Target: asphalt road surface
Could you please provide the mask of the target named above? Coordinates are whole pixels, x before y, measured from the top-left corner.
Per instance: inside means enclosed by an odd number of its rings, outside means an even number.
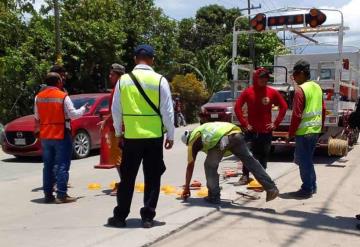
[[[116,203],[116,198],[108,195],[111,183],[119,179],[116,170],[99,170],[92,167],[99,163],[99,155],[95,152],[87,159],[73,160],[71,169],[69,194],[81,198],[74,204],[43,204],[42,183],[42,159],[29,159],[19,160],[0,152],[0,246],[113,246],[149,246],[153,244],[161,246],[216,246],[223,243],[229,246],[242,244],[257,244],[261,246],[302,246],[313,243],[318,233],[325,240],[318,242],[319,246],[357,246],[349,245],[354,238],[359,239],[360,234],[352,229],[356,222],[351,218],[358,210],[360,189],[358,179],[360,172],[355,160],[359,152],[357,147],[349,153],[348,157],[340,159],[328,157],[323,153],[316,157],[317,168],[319,180],[319,192],[315,197],[305,202],[281,199],[281,198],[265,204],[265,193],[260,194],[261,200],[251,201],[239,197],[235,190],[246,190],[232,185],[239,178],[221,179],[222,190],[222,205],[218,207],[205,203],[198,191],[193,191],[191,198],[186,202],[177,199],[181,187],[184,183],[186,164],[186,148],[179,139],[184,128],[178,128],[176,132],[175,144],[172,150],[164,152],[167,170],[162,179],[163,188],[176,188],[168,193],[161,193],[157,211],[156,224],[152,229],[142,229],[139,213],[142,203],[143,192],[135,192],[127,229],[110,228],[105,225],[107,218],[112,215],[112,210]],[[270,160],[268,171],[277,182],[281,191],[294,190],[298,188],[300,181],[297,167],[292,162],[292,149],[275,150]],[[200,153],[196,163],[193,179],[200,180],[205,186],[203,163],[205,155]],[[223,160],[218,173],[223,174],[226,169],[237,169],[239,163],[233,156]],[[143,183],[143,177],[140,169],[136,183]],[[95,183],[101,187],[96,189],[88,189],[89,185]],[[353,181],[351,185],[341,179],[347,174],[346,181]],[[340,185],[342,192],[334,192]],[[340,236],[338,241],[333,240],[335,235]],[[338,221],[334,220],[336,215],[342,218]],[[196,124],[186,128],[194,128]],[[332,198],[331,193],[337,196]],[[320,173],[326,174],[325,178]],[[304,220],[309,217],[309,221]]]

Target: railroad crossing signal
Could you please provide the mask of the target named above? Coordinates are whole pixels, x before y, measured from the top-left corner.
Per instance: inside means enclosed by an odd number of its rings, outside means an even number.
[[[326,15],[318,9],[314,8],[309,11],[309,13],[307,14],[285,15],[283,16],[272,16],[267,18],[265,14],[259,13],[249,21],[252,28],[259,32],[264,30],[268,27],[282,26],[287,25],[298,25],[302,24],[304,25],[308,25],[312,28],[318,27],[323,24],[326,20]]]

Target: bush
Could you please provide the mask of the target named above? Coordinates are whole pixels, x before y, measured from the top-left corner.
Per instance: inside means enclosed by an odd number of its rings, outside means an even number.
[[[184,107],[184,114],[187,122],[189,123],[198,121],[197,116],[201,105],[205,103],[209,96],[207,92],[203,83],[196,78],[195,74],[191,73],[184,75],[176,75],[170,84],[173,94],[180,94],[180,99]]]

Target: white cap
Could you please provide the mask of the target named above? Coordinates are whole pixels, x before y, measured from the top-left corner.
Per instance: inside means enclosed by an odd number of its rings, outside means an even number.
[[[181,138],[182,142],[186,145],[188,145],[188,141],[190,136],[191,131],[187,130],[184,130],[186,131],[182,134]]]

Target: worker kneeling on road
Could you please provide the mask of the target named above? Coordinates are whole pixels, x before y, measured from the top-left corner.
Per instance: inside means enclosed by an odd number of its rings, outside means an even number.
[[[258,161],[254,158],[247,145],[239,127],[233,124],[225,122],[212,122],[210,123],[206,123],[196,128],[192,131],[185,131],[181,139],[188,147],[188,164],[186,174],[186,181],[184,190],[182,194],[183,199],[190,197],[190,183],[192,176],[196,157],[199,151],[207,152],[207,156],[204,164],[208,191],[208,196],[204,199],[209,202],[217,204],[220,203],[220,193],[218,167],[225,153],[230,152],[238,157],[264,188],[267,192],[266,201],[274,200],[278,196],[279,192],[275,184]]]

